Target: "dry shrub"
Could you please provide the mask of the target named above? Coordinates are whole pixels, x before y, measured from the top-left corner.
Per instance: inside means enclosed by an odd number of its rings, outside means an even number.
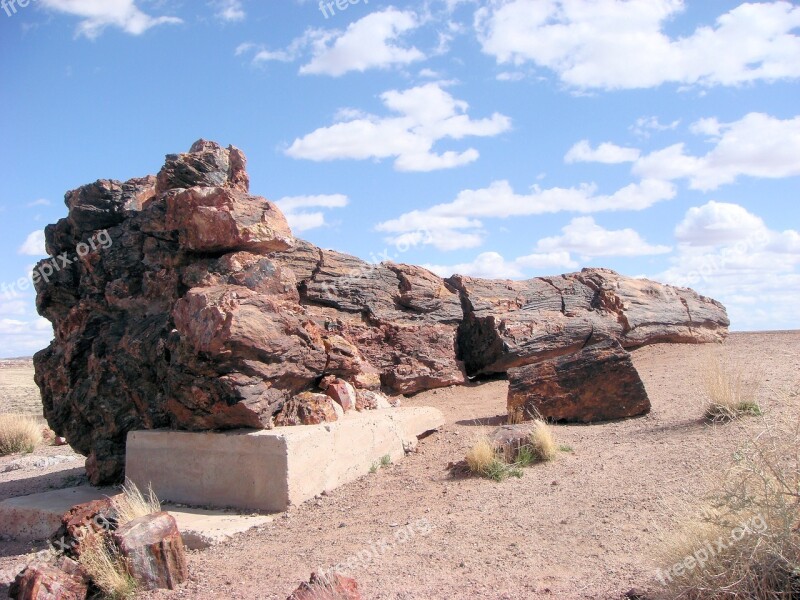
[[[537,460],[548,462],[554,460],[557,455],[558,450],[558,446],[555,441],[552,429],[547,423],[542,420],[538,420],[534,422],[534,426],[530,436],[530,443],[534,454]]]
[[[736,453],[734,465],[719,479],[701,518],[689,522],[668,540],[661,557],[662,570],[658,574],[668,598],[684,598],[688,600],[731,600],[745,598],[756,600],[795,600],[800,597],[800,422],[787,426],[769,426],[749,444]],[[680,562],[683,566],[678,574],[673,568]]]
[[[35,419],[27,416],[15,414],[2,414],[0,418],[0,456],[22,452],[31,453],[37,446],[43,442],[42,427]]]
[[[470,472],[480,475],[485,475],[489,470],[494,462],[499,461],[494,445],[487,437],[480,437],[468,451],[466,455],[466,462]]]
[[[703,363],[703,384],[707,402],[705,410],[705,418],[715,422],[727,422],[745,415],[760,416],[762,412],[756,398],[758,387],[753,378],[748,376],[741,366],[723,362],[718,356],[709,356]]]
[[[135,484],[128,479],[122,487],[122,493],[112,498],[112,505],[117,514],[118,526],[121,526],[143,516],[160,512],[161,508],[160,502],[153,491],[151,486],[148,486],[148,493],[146,498]]]
[[[84,538],[81,543],[81,553],[79,561],[95,585],[102,593],[104,598],[115,600],[123,600],[133,597],[137,588],[135,580],[130,576],[124,559],[113,544],[101,533],[91,533]]]

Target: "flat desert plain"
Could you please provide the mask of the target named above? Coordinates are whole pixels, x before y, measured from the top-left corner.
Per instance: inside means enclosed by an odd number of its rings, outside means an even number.
[[[253,530],[213,549],[190,552],[191,581],[176,591],[141,594],[141,598],[284,599],[314,570],[327,569],[356,556],[348,573],[357,579],[366,599],[527,599],[531,598],[582,599],[622,598],[631,587],[657,594],[656,557],[664,540],[693,512],[717,475],[730,465],[737,449],[772,424],[796,422],[800,417],[800,332],[733,333],[725,344],[712,346],[656,345],[635,350],[632,355],[652,401],[652,413],[640,418],[588,426],[554,425],[557,442],[565,447],[554,462],[526,467],[523,477],[498,482],[477,478],[451,478],[446,465],[462,459],[474,440],[504,422],[507,383],[499,380],[427,392],[404,400],[405,405],[431,405],[443,410],[447,423],[443,429],[421,441],[417,453],[276,517],[269,526]],[[704,374],[711,356],[736,369],[755,386],[764,417],[750,417],[720,426],[704,421]],[[80,482],[80,461],[33,472],[16,471],[0,474],[0,499]],[[6,364],[0,372],[0,411],[39,412],[30,364]],[[0,553],[0,572],[6,572],[32,547],[6,540]],[[43,448],[38,454],[65,454],[65,448]],[[1,468],[16,457],[0,458]]]

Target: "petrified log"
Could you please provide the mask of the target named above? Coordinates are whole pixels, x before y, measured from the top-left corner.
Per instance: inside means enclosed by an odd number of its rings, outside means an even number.
[[[9,590],[9,598],[16,600],[85,600],[88,594],[89,578],[79,564],[70,558],[61,557],[56,564],[39,563],[29,566],[16,577]]]
[[[607,341],[586,348],[575,354],[543,360],[537,363],[509,370],[508,414],[510,422],[514,423],[539,417],[555,421],[588,423],[637,416],[650,412],[650,403],[645,388],[627,352],[615,341]]]
[[[697,343],[718,342],[725,339],[729,323],[725,309],[719,302],[699,295],[691,290],[664,285],[644,279],[627,278],[607,269],[584,269],[578,273],[520,281],[483,280],[456,275],[446,281],[461,293],[466,313],[458,332],[459,357],[463,359],[468,375],[499,373],[547,358],[573,353],[588,345],[611,339],[618,340],[625,348],[657,343]]]
[[[188,578],[188,569],[183,541],[175,520],[169,513],[161,512],[140,517],[122,526],[111,535],[121,555],[126,561],[130,574],[143,589],[173,589]]]
[[[467,377],[502,372],[550,357],[565,355],[606,339],[616,339],[627,347],[662,341],[698,343],[721,340],[727,331],[728,320],[722,305],[687,290],[626,278],[602,269],[526,281],[487,281],[458,276],[445,280],[420,267],[389,263],[373,264],[293,238],[282,213],[266,199],[251,195],[242,151],[201,140],[185,154],[169,155],[159,174],[124,182],[101,180],[65,194],[68,216],[45,229],[46,247],[52,258],[39,262],[34,273],[38,312],[53,323],[55,340],[35,356],[36,381],[41,391],[45,415],[51,428],[87,458],[87,474],[94,485],[122,480],[127,432],[138,429],[171,428],[197,430],[272,427],[287,401],[333,377],[353,384],[357,389],[403,395],[467,382]],[[357,398],[357,408],[368,408],[375,399]]]

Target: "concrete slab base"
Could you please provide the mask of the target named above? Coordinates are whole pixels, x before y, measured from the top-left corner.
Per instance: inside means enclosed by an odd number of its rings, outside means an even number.
[[[59,528],[61,516],[74,505],[100,499],[118,494],[119,490],[112,488],[97,488],[83,486],[8,499],[0,503],[0,534],[22,541],[45,541]],[[204,510],[164,504],[163,508],[175,517],[186,547],[190,549],[204,549],[226,541],[238,534],[270,523],[275,517],[267,515],[244,515],[223,511]]]
[[[22,541],[39,541],[48,539],[60,527],[62,515],[73,506],[115,495],[119,491],[112,488],[98,488],[84,486],[57,490],[9,499],[0,502],[0,534]]]
[[[264,431],[201,432],[151,431],[130,432],[127,441],[126,476],[144,490],[151,484],[159,498],[172,502],[198,506],[226,507],[271,512],[280,512],[368,473],[371,467],[387,455],[394,461],[401,459],[407,450],[416,445],[418,437],[444,425],[444,416],[437,409],[426,407],[405,407],[357,413],[350,412],[336,422],[307,426],[285,427]]]

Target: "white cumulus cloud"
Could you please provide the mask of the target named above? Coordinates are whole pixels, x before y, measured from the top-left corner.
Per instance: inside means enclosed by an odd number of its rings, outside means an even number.
[[[562,251],[573,252],[586,257],[628,257],[652,255],[669,253],[672,249],[668,246],[648,244],[637,231],[629,228],[618,230],[608,230],[598,225],[592,217],[577,217],[562,229],[562,235],[544,238],[537,243],[536,250],[540,252],[555,252]]]
[[[693,287],[699,292],[719,300],[728,308],[734,329],[761,329],[771,327],[795,328],[799,326],[796,305],[800,292],[800,234],[797,230],[776,231],[769,229],[762,219],[739,205],[711,201],[703,206],[690,208],[676,228],[675,234],[679,242],[678,250],[670,259],[670,265],[664,272],[654,275],[655,279],[681,286]]]
[[[669,180],[687,178],[691,188],[707,191],[716,189],[725,184],[733,183],[741,176],[764,178],[781,178],[800,175],[800,116],[787,119],[779,119],[763,113],[749,113],[739,120],[731,123],[720,123],[715,119],[704,119],[692,125],[692,131],[710,136],[716,146],[705,155],[695,156],[687,152],[684,143],[676,144],[641,157],[634,163],[633,172],[641,177]]]
[[[314,195],[283,197],[275,202],[284,214],[290,226],[294,232],[301,232],[327,225],[324,212],[320,210],[309,210],[313,209],[323,209],[342,208],[347,206],[349,202],[347,196],[338,194],[330,195]]]
[[[23,243],[18,249],[18,254],[30,256],[44,256],[47,254],[45,248],[45,238],[44,231],[38,229],[37,231],[31,232]]]
[[[639,157],[640,153],[638,149],[626,147],[622,147],[609,142],[601,143],[598,147],[593,149],[588,140],[581,140],[572,147],[566,154],[564,159],[566,163],[587,162],[595,162],[609,164],[616,164],[636,161]]]
[[[499,0],[478,10],[475,22],[483,52],[496,58],[497,63],[519,65],[529,63],[553,71],[565,84],[581,89],[624,89],[656,87],[664,83],[684,85],[735,85],[760,80],[772,81],[800,77],[800,38],[792,33],[800,24],[800,7],[786,1],[743,3],[718,17],[713,25],[702,26],[685,36],[670,36],[664,27],[685,8],[683,0]]]
[[[420,20],[413,11],[400,11],[391,7],[370,14],[349,25],[345,31],[316,28],[309,28],[283,49],[269,49],[254,43],[242,43],[236,50],[237,55],[252,53],[252,60],[255,64],[273,61],[292,62],[308,56],[308,62],[300,67],[299,73],[307,75],[325,75],[337,77],[353,71],[363,72],[372,69],[384,69],[408,64],[425,59],[425,54],[414,46],[402,45],[402,37],[420,27]]]
[[[461,151],[433,152],[435,142],[445,139],[459,140],[467,136],[492,137],[510,129],[510,118],[496,112],[489,118],[474,120],[467,115],[468,104],[445,91],[440,83],[431,83],[402,91],[389,91],[380,95],[384,105],[397,116],[382,117],[352,113],[354,117],[327,127],[323,127],[295,140],[285,153],[294,158],[322,161],[341,159],[379,159],[395,157],[395,169],[402,171],[430,171],[455,167],[473,162],[479,157],[478,151],[472,148]]]
[[[417,28],[419,23],[415,13],[408,11],[399,11],[393,8],[389,8],[382,11],[374,12],[351,24],[344,33],[315,46],[314,55],[310,62],[300,68],[300,74],[317,74],[339,76],[351,71],[365,71],[371,68],[385,68],[396,65],[405,65],[425,58],[424,54],[415,47],[403,47],[397,43],[402,35]]]
[[[671,199],[675,196],[675,188],[671,184],[656,180],[646,180],[628,185],[609,195],[598,194],[596,186],[592,183],[570,188],[542,188],[534,185],[527,194],[517,194],[507,180],[494,181],[488,188],[461,191],[452,202],[435,205],[427,209],[407,212],[394,219],[382,222],[376,226],[376,230],[392,234],[386,241],[396,243],[398,239],[423,245],[431,245],[441,250],[450,250],[479,246],[483,238],[483,222],[479,219],[517,217],[564,212],[589,213],[631,210],[643,210],[659,202]],[[410,232],[415,235],[401,238]]]

